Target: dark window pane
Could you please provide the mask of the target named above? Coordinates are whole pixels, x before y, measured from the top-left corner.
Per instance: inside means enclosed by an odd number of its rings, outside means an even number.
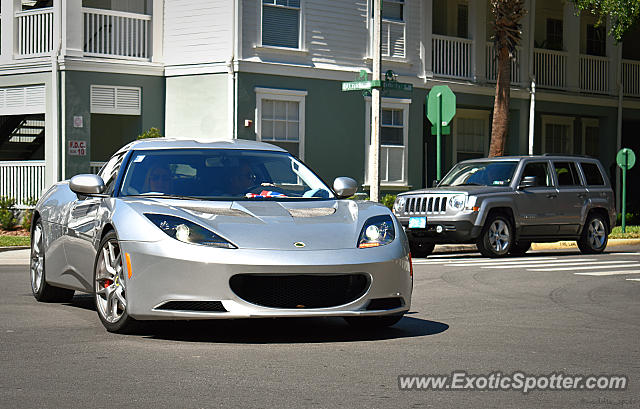
[[[587,185],[605,185],[604,179],[601,173],[597,164],[591,163],[587,163],[583,162],[579,165],[581,165],[586,181]]]
[[[552,186],[552,182],[549,171],[547,162],[539,162],[537,163],[531,163],[527,164],[524,170],[521,181],[528,176],[536,176],[536,186],[547,187]]]
[[[468,38],[468,5],[464,4],[459,4],[458,7],[457,35],[457,37],[464,38]]]
[[[298,48],[299,39],[299,10],[268,6],[263,6],[262,27],[262,45],[294,48]]]
[[[544,48],[555,50],[563,50],[563,24],[562,20],[554,19],[546,19],[546,44]]]
[[[403,128],[383,127],[381,129],[381,145],[403,145]]]
[[[554,162],[554,166],[559,186],[567,186],[580,185],[580,182],[575,164],[571,162]]]

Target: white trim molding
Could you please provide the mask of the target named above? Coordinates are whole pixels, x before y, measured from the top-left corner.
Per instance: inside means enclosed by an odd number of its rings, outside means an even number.
[[[263,141],[262,134],[262,104],[263,100],[271,100],[291,102],[298,102],[298,157],[304,161],[305,143],[305,102],[308,92],[304,90],[278,89],[274,88],[256,87],[254,89],[256,96],[255,121],[256,141]],[[266,142],[280,142],[277,140],[263,140]],[[281,141],[285,143],[288,141]]]

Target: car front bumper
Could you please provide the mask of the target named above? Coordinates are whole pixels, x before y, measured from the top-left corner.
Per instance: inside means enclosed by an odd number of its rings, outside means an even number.
[[[167,319],[219,319],[264,317],[375,316],[401,314],[409,310],[413,283],[406,241],[399,239],[388,245],[375,248],[330,250],[289,250],[285,251],[234,249],[223,249],[182,243],[172,239],[155,242],[121,241],[122,252],[128,254],[131,271],[125,262],[125,269],[132,274],[125,281],[128,314],[135,319],[144,320]],[[238,274],[292,276],[312,275],[317,276],[331,276],[349,274],[361,274],[367,277],[368,284],[365,292],[360,297],[345,304],[323,308],[274,308],[254,304],[240,297],[231,289],[230,278]],[[219,301],[226,311],[164,310],[162,306],[171,301],[186,302]],[[400,304],[389,309],[371,309],[370,300],[397,298]]]

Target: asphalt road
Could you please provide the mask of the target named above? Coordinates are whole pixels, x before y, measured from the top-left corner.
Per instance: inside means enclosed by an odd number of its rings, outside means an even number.
[[[616,247],[606,254],[586,257],[575,250],[527,253],[526,258],[494,261],[481,258],[479,254],[443,254],[416,260],[412,311],[394,328],[368,333],[355,331],[338,319],[298,319],[152,323],[138,334],[125,336],[107,333],[99,322],[90,296],[77,294],[70,304],[39,304],[30,295],[27,267],[19,260],[0,266],[0,408],[138,407],[143,408],[257,407],[380,408],[540,407],[585,408],[640,407],[640,280],[640,252],[640,248]],[[524,372],[537,375],[561,372],[568,374],[621,374],[630,377],[626,391],[533,391],[526,394],[519,391],[399,391],[399,374],[447,374],[460,370],[472,374]]]

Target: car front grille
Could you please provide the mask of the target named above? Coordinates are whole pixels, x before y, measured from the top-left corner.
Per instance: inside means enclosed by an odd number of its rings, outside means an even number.
[[[369,281],[366,274],[320,275],[269,275],[239,274],[231,277],[230,286],[233,292],[245,301],[261,306],[275,308],[305,309],[314,308],[327,308],[347,304],[361,297],[367,290],[369,286]]]
[[[448,196],[430,195],[418,196],[408,197],[405,202],[404,213],[407,214],[444,214],[447,209],[447,202]]]
[[[158,310],[181,311],[213,312],[227,312],[223,305],[220,301],[170,301],[163,304],[156,308]]]

